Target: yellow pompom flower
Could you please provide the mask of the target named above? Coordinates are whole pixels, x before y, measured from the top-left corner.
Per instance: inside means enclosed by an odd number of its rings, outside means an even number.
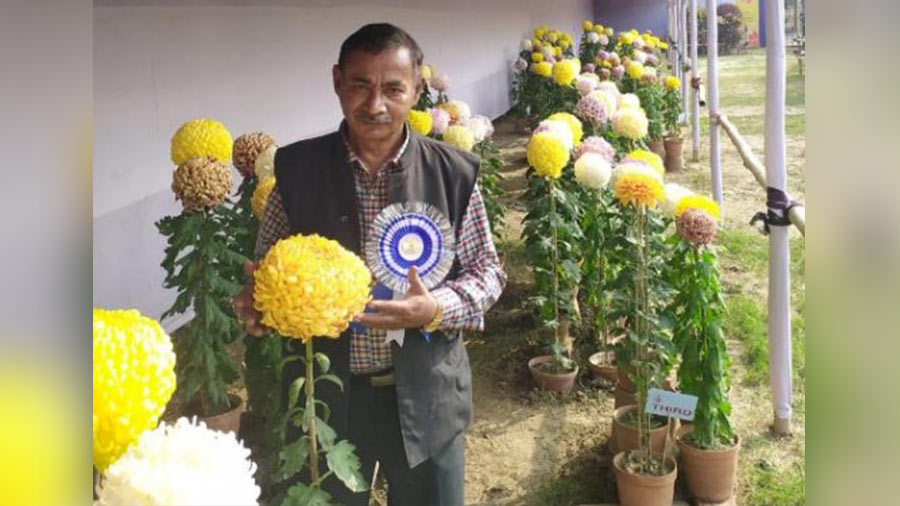
[[[597,24],[593,26],[593,31],[599,35],[603,35],[605,33],[605,29],[601,24]]]
[[[170,156],[173,163],[179,165],[192,158],[205,157],[214,158],[220,162],[227,163],[231,161],[232,157],[233,142],[231,134],[223,124],[217,121],[209,119],[197,119],[186,122],[179,128],[171,139]]]
[[[546,61],[542,61],[531,66],[532,71],[536,74],[543,77],[551,77],[553,70],[553,65]]]
[[[717,222],[720,218],[720,209],[716,201],[706,196],[702,195],[693,194],[683,197],[678,203],[675,213],[677,219],[686,211],[690,209],[698,210],[706,213],[713,217]]]
[[[679,78],[672,75],[670,75],[665,78],[664,83],[665,88],[669,90],[675,91],[679,89],[681,85],[681,82]]]
[[[176,379],[174,368],[176,359],[171,339],[156,321],[141,315],[137,310],[107,310],[94,308],[93,313],[93,465],[102,472],[119,457],[145,431],[155,427],[175,389]]]
[[[660,176],[664,175],[665,169],[662,158],[658,154],[646,150],[638,149],[631,152],[627,155],[626,160],[633,160],[645,163],[655,170]]]
[[[633,140],[637,140],[641,139],[647,135],[649,123],[647,118],[643,110],[639,108],[625,108],[619,110],[613,115],[612,120],[613,130],[618,134]]]
[[[665,193],[662,179],[654,170],[643,164],[633,163],[624,163],[616,167],[613,174],[613,192],[620,204],[626,206],[653,208],[656,204],[665,200]]]
[[[668,43],[661,41],[658,44],[659,49],[663,50],[667,50],[669,48]]]
[[[559,36],[558,32],[554,31],[550,31],[552,32],[548,33],[546,39],[550,42],[554,44],[559,40]]]
[[[563,49],[561,46],[554,46],[553,48],[554,56],[557,58],[561,58]]]
[[[251,207],[253,214],[258,220],[262,220],[267,203],[272,191],[276,184],[276,178],[273,176],[260,181],[255,189],[251,198]]]
[[[557,112],[547,117],[546,120],[556,120],[564,122],[569,128],[572,133],[573,143],[577,145],[581,140],[583,136],[583,127],[581,121],[571,113],[565,112]]]
[[[623,45],[631,45],[634,43],[635,37],[631,32],[624,32],[619,34],[619,43]]]
[[[315,337],[337,338],[347,329],[352,318],[363,311],[368,300],[371,275],[364,262],[337,242],[317,235],[304,236],[299,234],[279,241],[271,248],[254,273],[254,307],[262,313],[262,324],[274,329],[283,336],[298,339],[305,343]]]
[[[636,61],[631,61],[628,65],[626,70],[629,77],[634,80],[640,80],[644,73],[644,67],[640,62]]]
[[[433,124],[433,118],[430,112],[415,110],[414,109],[409,111],[407,119],[412,130],[423,136],[427,136],[431,132]]]
[[[562,175],[562,170],[569,162],[570,153],[563,140],[556,135],[550,132],[541,132],[533,135],[530,139],[527,146],[527,159],[530,165],[535,169],[535,173],[539,176],[552,179],[557,179]]]
[[[430,83],[431,79],[433,75],[433,70],[431,64],[423,64],[420,69],[420,76],[425,82]]]
[[[612,27],[608,27],[605,29],[605,33],[608,37],[612,37],[614,34],[614,30]]]
[[[471,150],[475,143],[474,133],[467,127],[460,125],[452,125],[445,130],[441,140],[455,146],[465,151],[471,151]]]
[[[593,25],[592,21],[588,20],[584,20],[582,23],[582,28],[584,31],[588,31],[592,30],[594,25]]]
[[[538,39],[543,39],[543,38],[547,31],[547,27],[543,25],[534,30],[534,37]]]
[[[556,83],[562,86],[567,86],[571,85],[578,75],[578,69],[572,60],[564,60],[554,63],[551,71],[553,79]]]
[[[531,38],[532,46],[534,49],[538,49],[541,47],[541,43],[540,39],[536,38]]]
[[[542,53],[540,52],[533,52],[531,56],[531,58],[532,62],[536,63],[540,63],[544,61],[544,57]]]

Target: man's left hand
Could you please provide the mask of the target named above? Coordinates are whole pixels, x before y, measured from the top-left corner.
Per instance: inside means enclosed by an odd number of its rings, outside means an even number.
[[[400,329],[424,327],[434,319],[437,311],[437,301],[429,292],[420,279],[415,267],[410,267],[408,271],[409,288],[403,300],[372,300],[366,308],[376,311],[375,313],[363,313],[357,316],[353,321],[369,327],[387,329]]]

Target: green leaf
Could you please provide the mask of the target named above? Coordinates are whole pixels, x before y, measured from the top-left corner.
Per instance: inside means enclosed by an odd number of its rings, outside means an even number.
[[[312,487],[302,483],[297,483],[290,488],[281,506],[332,506],[330,494],[321,489]]]
[[[334,445],[328,452],[326,456],[327,465],[342,482],[353,492],[361,492],[367,490],[367,485],[360,471],[360,460],[354,452],[355,448],[349,441],[343,440]]]
[[[332,448],[337,437],[336,433],[325,421],[320,418],[316,417],[316,428],[317,438],[323,450],[328,451]]]
[[[307,463],[309,454],[308,441],[308,437],[302,436],[294,442],[284,447],[279,453],[280,462],[279,471],[280,475],[278,477],[280,481],[286,480],[301,471]]]
[[[289,390],[289,402],[288,406],[293,407],[296,405],[299,394],[304,385],[306,380],[306,376],[301,376],[294,380],[291,384]]]
[[[327,373],[330,367],[330,359],[326,354],[322,353],[316,353],[315,358],[320,367],[322,374]]]
[[[337,385],[343,393],[343,384],[341,380],[335,375],[331,374],[325,374],[320,376],[315,379],[315,384],[322,380],[328,381],[333,383]]]

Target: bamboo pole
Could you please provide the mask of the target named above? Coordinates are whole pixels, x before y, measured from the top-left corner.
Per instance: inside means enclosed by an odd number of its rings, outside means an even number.
[[[689,90],[687,76],[684,68],[689,56],[688,47],[688,37],[687,22],[688,0],[678,0],[678,11],[679,37],[679,49],[681,54],[679,76],[681,80],[682,104],[682,109],[684,116],[684,123],[688,123],[689,109]]]
[[[753,152],[751,147],[736,128],[725,115],[719,115],[718,120],[723,129],[730,138],[742,159],[744,165],[751,173],[764,191],[767,189],[766,169],[763,164]],[[805,212],[803,206],[795,206],[790,209],[788,216],[791,222],[798,230],[801,234],[805,236]]]
[[[791,430],[792,367],[790,297],[790,254],[788,240],[788,228],[784,226],[770,226],[769,241],[769,269],[768,316],[770,379],[774,408],[774,431],[779,434],[789,434]],[[785,98],[786,94],[785,65],[784,0],[766,0],[765,24],[768,37],[766,55],[766,111],[765,149],[767,185],[785,192],[786,186],[785,151]]]
[[[717,124],[719,103],[718,82],[718,43],[717,0],[707,0],[707,26],[708,98],[707,102],[709,113],[710,155],[710,170],[712,193],[720,208],[724,213],[724,205],[721,170],[721,159],[719,139],[719,129]]]
[[[691,24],[690,39],[691,69],[691,79],[693,81],[699,78],[698,71],[698,53],[697,46],[698,42],[697,9],[697,4],[698,0],[690,0],[690,20]],[[699,161],[700,134],[699,113],[699,90],[691,86],[692,104],[691,108],[692,128],[692,160],[695,162]]]

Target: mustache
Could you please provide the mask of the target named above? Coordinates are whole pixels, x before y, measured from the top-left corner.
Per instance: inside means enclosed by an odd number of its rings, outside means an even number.
[[[371,116],[364,114],[357,114],[355,118],[364,123],[376,125],[383,125],[392,123],[392,119],[389,115],[385,115]]]

